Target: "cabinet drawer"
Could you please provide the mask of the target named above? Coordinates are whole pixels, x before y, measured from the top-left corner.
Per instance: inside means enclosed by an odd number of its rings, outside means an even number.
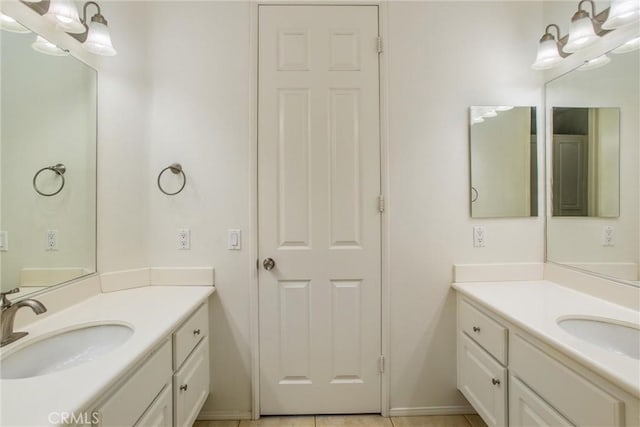
[[[573,425],[532,391],[527,386],[514,376],[510,376],[509,389],[509,427],[532,427],[537,426],[544,427],[548,426],[561,427],[572,427]]]
[[[179,371],[175,373],[173,378],[174,408],[175,427],[191,427],[209,394],[209,349],[208,338],[205,337],[200,343],[194,351],[187,359]]]
[[[508,330],[503,326],[480,311],[464,300],[460,298],[459,315],[459,328],[467,334],[494,357],[504,365],[507,365],[507,342]]]
[[[156,398],[152,404],[138,421],[134,427],[172,427],[173,415],[172,388],[172,384],[167,384],[160,394]]]
[[[515,334],[510,341],[511,373],[519,378],[544,400],[552,403],[554,407],[572,423],[578,426],[622,426],[624,422],[624,403],[610,395],[583,377],[546,354]]]
[[[465,396],[487,424],[490,427],[506,425],[507,393],[507,382],[506,369],[496,361],[484,350],[464,333],[460,331],[459,336],[458,371],[458,388]]]
[[[180,367],[186,358],[200,341],[203,338],[208,335],[208,306],[205,302],[173,335],[173,344],[174,348],[173,367],[175,371]]]
[[[98,407],[100,421],[99,426],[104,427],[112,426],[117,427],[134,425],[159,393],[171,377],[172,372],[171,365],[171,345],[169,339],[147,359],[113,395],[103,404]]]

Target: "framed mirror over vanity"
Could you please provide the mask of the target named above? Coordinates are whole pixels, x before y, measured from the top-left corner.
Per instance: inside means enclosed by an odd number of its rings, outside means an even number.
[[[0,40],[2,71],[1,75],[2,101],[1,109],[0,172],[0,289],[3,293],[19,287],[20,292],[10,297],[20,298],[95,272],[96,262],[96,71],[67,52],[43,41],[40,36],[24,28],[19,32],[3,31]]]
[[[640,58],[639,51],[616,48],[607,54],[601,66],[595,68],[588,63],[546,83],[547,158],[548,178],[547,261],[587,271],[638,286],[640,258],[640,122]]]

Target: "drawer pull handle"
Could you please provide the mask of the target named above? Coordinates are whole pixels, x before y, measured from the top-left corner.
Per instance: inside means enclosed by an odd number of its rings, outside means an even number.
[[[186,384],[182,385],[178,388],[182,391],[187,391],[188,387],[188,385]]]
[[[474,326],[472,327],[474,328],[472,328],[474,332],[479,333],[480,331],[480,327]]]
[[[492,384],[495,385],[499,385],[501,384],[500,380],[493,378],[492,379]]]
[[[196,329],[193,331],[193,335],[200,335],[201,332],[200,329]]]

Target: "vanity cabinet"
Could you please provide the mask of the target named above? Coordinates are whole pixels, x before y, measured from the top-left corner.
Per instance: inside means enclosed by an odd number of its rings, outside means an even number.
[[[458,319],[459,328],[458,335],[458,388],[465,396],[486,422],[488,426],[502,426],[506,425],[507,409],[507,370],[505,366],[507,361],[507,329],[503,326],[465,301],[459,302]]]
[[[619,427],[640,425],[640,404],[638,399],[615,386],[596,374],[487,309],[458,293],[458,388],[489,426],[596,426]]]
[[[145,359],[142,363],[132,370],[113,392],[102,398],[90,413],[96,415],[97,423],[91,426],[110,427],[138,426],[142,427],[179,427],[192,425],[209,394],[209,351],[208,328],[208,304],[205,302],[184,322],[154,350]]]

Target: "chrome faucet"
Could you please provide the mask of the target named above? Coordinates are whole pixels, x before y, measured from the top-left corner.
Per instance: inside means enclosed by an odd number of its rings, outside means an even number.
[[[0,341],[0,347],[7,345],[27,335],[29,332],[14,332],[13,330],[16,311],[22,307],[30,307],[37,316],[47,311],[44,305],[39,301],[32,299],[24,299],[14,303],[8,300],[7,295],[19,292],[19,287],[6,292],[0,294],[1,298],[0,309],[1,307],[0,326],[1,330]]]

